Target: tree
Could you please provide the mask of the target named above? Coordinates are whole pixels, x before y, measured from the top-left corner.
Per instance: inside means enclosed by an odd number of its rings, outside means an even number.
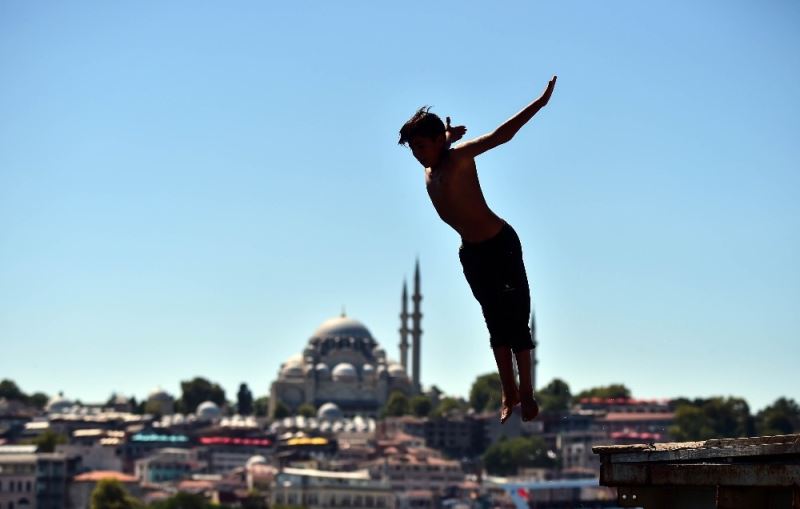
[[[131,509],[141,507],[137,500],[130,495],[120,482],[114,479],[103,479],[98,482],[91,495],[91,509]]]
[[[305,404],[300,405],[297,410],[297,414],[306,417],[314,417],[316,414],[316,408],[312,405],[308,403],[303,403]]]
[[[27,402],[27,397],[19,388],[14,381],[7,379],[3,379],[0,383],[0,398],[4,398],[8,400],[20,401]]]
[[[56,445],[68,443],[68,437],[62,434],[57,433],[52,430],[48,429],[33,440],[33,442],[37,447],[37,452],[44,453],[51,453],[55,451]]]
[[[409,403],[410,410],[412,414],[418,417],[424,417],[428,416],[431,412],[433,406],[430,398],[424,395],[417,395],[412,397]]]
[[[714,397],[706,399],[699,399],[689,402],[685,400],[676,406],[674,424],[669,430],[674,439],[681,441],[704,440],[711,438],[732,438],[750,436],[755,432],[754,421],[749,411],[749,407],[744,399],[733,397]]]
[[[476,378],[471,387],[469,397],[469,401],[472,408],[477,412],[482,412],[488,410],[494,410],[500,407],[502,399],[502,387],[499,375],[498,373],[489,373]]]
[[[252,393],[248,387],[245,383],[241,383],[237,395],[237,410],[240,415],[251,415],[253,412],[253,397]]]
[[[511,439],[502,438],[487,449],[482,458],[487,471],[491,474],[504,476],[516,474],[519,468],[531,467],[552,468],[558,464],[548,451],[543,438],[530,436],[532,437],[519,437]]]
[[[763,436],[787,434],[791,434],[800,431],[800,406],[792,399],[781,397],[771,405],[764,408],[755,416],[756,424],[757,434]]]
[[[200,494],[192,494],[184,492],[178,492],[178,493],[164,500],[154,503],[149,506],[153,509],[222,509],[230,506],[224,506],[214,505],[209,502]]]
[[[575,402],[585,398],[600,398],[604,399],[613,398],[622,398],[627,399],[631,398],[631,392],[624,384],[613,384],[606,386],[601,386],[588,389],[580,392],[574,396]]]
[[[269,396],[262,396],[255,400],[253,405],[255,416],[260,417],[266,417],[268,412],[269,404]]]
[[[213,383],[201,377],[197,377],[190,381],[181,381],[182,397],[181,396],[182,410],[186,413],[193,413],[200,403],[210,400],[222,408],[226,404],[225,391],[217,384]]]
[[[454,412],[466,412],[470,405],[464,400],[460,398],[448,397],[440,398],[440,401],[436,408],[431,413],[431,417],[439,417],[447,415]]]
[[[385,410],[387,416],[398,416],[407,415],[409,412],[409,401],[406,395],[399,391],[393,391],[391,394],[386,404]]]
[[[264,496],[252,489],[248,494],[246,498],[241,501],[241,509],[268,509],[268,507]]]
[[[275,408],[272,417],[275,419],[282,419],[290,415],[290,410],[283,402],[279,401],[275,404]]]
[[[539,403],[542,413],[552,413],[561,412],[569,410],[572,398],[569,386],[566,382],[558,378],[556,378],[543,388],[539,389],[536,394],[536,398]]]
[[[669,430],[671,436],[678,441],[705,440],[714,437],[714,429],[709,417],[704,413],[702,407],[684,403],[676,407],[674,423]]]
[[[45,393],[41,392],[36,392],[30,396],[29,395],[28,401],[30,404],[39,409],[44,409],[49,401],[49,397]]]

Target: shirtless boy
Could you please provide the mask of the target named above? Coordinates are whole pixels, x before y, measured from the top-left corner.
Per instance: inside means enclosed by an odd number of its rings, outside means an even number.
[[[427,192],[439,216],[461,236],[459,255],[465,276],[475,297],[482,307],[502,385],[501,422],[505,423],[518,403],[521,407],[522,419],[529,422],[540,412],[533,391],[530,374],[530,351],[533,347],[529,325],[530,295],[519,238],[513,228],[488,208],[478,180],[475,157],[512,139],[519,129],[549,102],[557,77],[553,76],[542,95],[492,132],[451,148],[450,144],[462,137],[466,130],[463,126],[451,127],[449,116],[446,125],[426,108],[421,108],[400,130],[400,144],[409,146],[415,158],[424,166]],[[512,353],[516,358],[520,382],[518,387],[514,375]]]

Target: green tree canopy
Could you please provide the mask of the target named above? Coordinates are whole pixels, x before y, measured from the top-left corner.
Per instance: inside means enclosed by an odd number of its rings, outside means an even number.
[[[268,412],[269,404],[269,396],[262,396],[255,400],[253,405],[255,416],[260,417],[266,417]]]
[[[32,440],[32,443],[37,445],[37,452],[44,453],[50,453],[55,451],[56,445],[68,443],[68,437],[62,434],[56,433],[55,431],[48,429]]]
[[[678,404],[675,413],[674,425],[669,430],[674,439],[681,441],[702,440],[713,438],[731,438],[751,436],[754,434],[754,421],[749,411],[749,407],[744,399],[733,397],[715,397],[706,399],[698,399],[691,402],[684,400]]]
[[[800,432],[800,406],[792,399],[782,397],[756,414],[756,426],[757,434],[763,436],[786,434],[790,434]]]
[[[197,377],[192,380],[181,382],[182,395],[181,398],[181,408],[186,413],[193,413],[202,402],[210,400],[222,408],[226,404],[225,391],[218,384],[213,383],[202,377]]]
[[[272,418],[277,419],[282,419],[291,415],[289,408],[281,401],[277,401],[273,413]]]
[[[136,499],[131,496],[119,481],[112,479],[103,479],[98,482],[91,495],[90,509],[131,509],[141,507],[141,505]]]
[[[0,398],[4,398],[8,400],[22,401],[26,402],[28,398],[19,388],[15,382],[9,379],[3,379],[0,383]]]
[[[436,408],[431,412],[431,416],[435,417],[439,417],[447,415],[453,412],[466,412],[470,407],[469,403],[462,399],[448,396],[441,398]]]
[[[557,465],[556,460],[551,457],[547,450],[546,444],[542,438],[533,437],[520,437],[509,439],[501,439],[490,446],[485,452],[482,458],[487,471],[492,475],[508,476],[516,474],[519,468],[532,467],[551,468]]]
[[[428,396],[422,395],[417,395],[412,397],[409,403],[410,410],[412,414],[418,417],[424,417],[428,416],[431,412],[433,406],[431,400]]]
[[[148,507],[152,509],[224,509],[231,506],[215,505],[206,500],[204,496],[200,494],[193,494],[180,492],[168,498],[151,504]]]
[[[550,413],[561,412],[569,410],[572,398],[569,386],[566,382],[556,377],[547,385],[537,391],[536,398],[539,403],[542,413]]]
[[[29,395],[28,401],[30,404],[39,409],[44,409],[49,401],[49,396],[42,392],[36,392],[30,396]]]
[[[631,398],[631,392],[624,384],[610,384],[612,385],[595,387],[582,391],[575,395],[573,399],[577,402],[585,398]]]
[[[251,415],[253,412],[253,397],[252,393],[248,387],[246,383],[241,383],[239,389],[237,393],[237,410],[240,415]]]
[[[393,391],[390,395],[385,407],[385,415],[390,416],[400,416],[409,414],[409,401],[406,395],[399,391]]]
[[[306,417],[312,417],[316,416],[317,411],[315,407],[309,403],[305,403],[300,405],[297,410],[297,414]]]
[[[478,376],[471,386],[469,397],[470,406],[477,412],[482,412],[488,410],[493,411],[500,407],[502,399],[502,387],[499,375],[498,373],[491,373]]]

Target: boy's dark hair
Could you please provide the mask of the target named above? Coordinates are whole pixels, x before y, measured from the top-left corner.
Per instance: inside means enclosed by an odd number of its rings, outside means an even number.
[[[433,113],[429,112],[431,106],[423,106],[404,124],[400,131],[400,138],[398,144],[405,145],[414,137],[422,136],[427,138],[434,139],[445,132],[445,126],[440,117]]]

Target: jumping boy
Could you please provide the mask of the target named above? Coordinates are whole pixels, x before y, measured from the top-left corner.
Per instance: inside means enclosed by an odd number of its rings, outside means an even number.
[[[424,166],[427,192],[439,216],[461,236],[459,255],[465,276],[475,297],[482,307],[502,385],[501,422],[505,423],[518,403],[521,407],[522,419],[528,421],[535,418],[539,412],[531,381],[530,351],[533,347],[529,325],[530,295],[519,238],[511,226],[489,209],[481,190],[474,158],[483,153],[512,139],[518,130],[549,102],[557,77],[553,76],[542,95],[492,132],[450,148],[451,143],[461,138],[467,129],[462,126],[451,127],[449,116],[445,125],[438,116],[423,107],[401,127],[399,144],[408,145],[416,159]],[[514,374],[512,352],[516,359],[520,381],[518,388]]]

